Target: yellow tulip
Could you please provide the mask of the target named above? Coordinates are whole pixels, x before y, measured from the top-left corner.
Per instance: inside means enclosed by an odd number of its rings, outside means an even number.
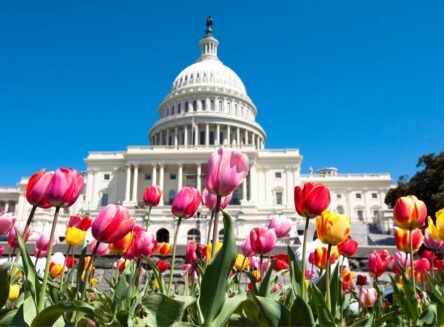
[[[49,268],[49,272],[51,277],[53,278],[57,278],[62,276],[64,272],[64,267],[60,264],[56,264],[58,263],[51,262]]]
[[[431,237],[436,240],[440,240],[444,241],[444,209],[442,209],[435,213],[436,219],[436,225],[434,224],[432,219],[430,218],[432,217],[428,217],[428,231]]]
[[[248,267],[249,263],[248,257],[244,257],[246,256],[239,254],[236,256],[236,260],[234,266],[237,271],[242,271],[246,269]]]
[[[81,230],[76,227],[68,227],[66,233],[65,242],[70,245],[73,246],[79,246],[83,244],[86,232]]]
[[[91,286],[95,287],[94,286],[98,283],[98,280],[97,279],[93,277],[91,280]]]
[[[207,245],[206,250],[207,253],[206,258],[207,262],[211,261],[212,257],[212,245],[211,243]],[[216,246],[216,254],[219,251],[223,244],[222,242],[218,242]]]
[[[17,284],[12,284],[14,285],[10,285],[9,291],[8,300],[12,302],[13,301],[14,301],[18,298],[20,291],[20,286]]]
[[[259,271],[260,270],[254,270],[252,273],[253,276],[256,280],[258,283],[261,279],[261,275]]]
[[[306,279],[304,281],[306,289],[308,289],[310,284],[310,281]]]
[[[326,244],[333,245],[337,245],[345,240],[349,235],[351,230],[350,227],[350,220],[348,216],[339,214],[333,213],[327,210],[324,210],[321,215],[316,218],[316,228],[318,236],[321,241]]]

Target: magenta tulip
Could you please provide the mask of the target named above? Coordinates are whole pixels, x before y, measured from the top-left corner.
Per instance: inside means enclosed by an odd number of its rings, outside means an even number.
[[[269,229],[265,227],[258,227],[251,230],[250,235],[250,239],[251,247],[254,252],[258,254],[266,254],[270,252],[275,246],[277,237],[274,229]]]
[[[242,244],[242,247],[241,247],[243,255],[249,257],[256,255],[254,254],[256,253],[252,250],[250,241],[250,237],[248,236],[244,241]]]
[[[171,209],[173,215],[179,218],[189,218],[193,217],[200,205],[202,198],[200,192],[195,188],[187,187],[183,187],[178,193],[173,201]]]
[[[321,214],[325,210],[327,209],[331,201],[330,197],[330,193],[328,189],[325,185],[308,182],[301,188],[300,186],[296,186],[294,190],[294,201],[296,209],[299,215],[308,218],[313,218]]]
[[[249,161],[247,156],[241,152],[229,150],[222,148],[218,148],[210,157],[207,164],[205,181],[205,185],[209,192],[219,196],[226,196],[236,190],[239,185],[243,182],[247,175],[249,170]]]
[[[9,213],[0,213],[0,236],[5,235],[8,233],[14,224],[16,219],[17,218]]]
[[[145,231],[142,231],[135,240],[135,253],[137,257],[145,256],[148,257],[152,256],[156,251],[158,246],[158,244],[154,235]]]
[[[48,201],[46,193],[47,188],[52,178],[53,178],[54,172],[47,172],[46,173],[44,169],[32,175],[28,182],[26,190],[26,197],[28,201],[31,205],[43,208],[50,208],[52,204]]]
[[[109,244],[104,243],[100,243],[96,251],[96,255],[100,256],[104,256],[108,254],[109,254],[110,250],[109,248]],[[90,245],[89,249],[92,254],[97,244],[97,242],[94,238],[90,244]]]
[[[16,234],[16,230],[19,232],[25,242],[27,241],[31,233],[32,232],[28,229],[26,235],[23,235],[23,233],[25,228],[25,224],[21,222],[17,222],[19,223],[15,223],[15,224],[9,231],[7,238],[8,245],[11,247],[18,248],[19,246]]]
[[[271,217],[271,220],[268,226],[269,229],[274,229],[277,237],[280,238],[288,236],[289,233],[292,227],[292,223],[290,219],[289,219],[285,216],[284,216],[275,215]]]
[[[47,187],[46,196],[50,204],[56,207],[62,207],[67,208],[74,204],[80,194],[82,190],[84,185],[84,181],[82,176],[77,170],[70,168],[58,168],[55,172]]]
[[[41,258],[46,256],[49,246],[50,240],[48,235],[44,233],[41,233],[38,237],[34,245],[34,256],[38,258]],[[52,243],[54,244],[57,242],[55,241]]]
[[[2,256],[5,250],[5,247],[1,246],[0,247],[0,258]]]
[[[187,243],[186,249],[185,262],[189,264],[192,264],[196,262],[197,261],[197,257],[196,252],[197,246],[195,242],[191,241]]]
[[[159,186],[150,186],[145,189],[143,197],[144,204],[150,207],[154,207],[158,205],[162,196],[162,191]]]
[[[114,243],[121,239],[127,234],[134,228],[135,222],[131,217],[127,209],[119,205],[115,205],[111,204],[102,209],[98,215],[94,220],[92,226],[92,234],[95,239],[100,242],[107,243]]]
[[[205,189],[202,194],[204,203],[207,208],[212,211],[214,211],[216,207],[217,201],[217,197],[216,195],[211,193],[206,189]],[[220,209],[225,209],[228,205],[230,202],[232,198],[232,193],[231,193],[226,196],[221,197]]]

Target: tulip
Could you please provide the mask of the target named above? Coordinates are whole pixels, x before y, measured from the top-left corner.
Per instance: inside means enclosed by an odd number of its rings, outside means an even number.
[[[25,243],[28,239],[31,233],[29,229],[26,233],[26,235],[23,235],[24,230],[25,226],[22,222],[18,222],[10,229],[7,237],[7,241],[9,246],[14,248],[18,248],[19,246],[16,233],[16,229],[22,236]]]
[[[70,168],[58,168],[55,172],[48,185],[45,193],[49,203],[56,207],[62,207],[67,208],[74,204],[80,194],[82,190],[84,185],[84,181],[82,176],[77,170]]]
[[[196,243],[192,241],[191,241],[187,243],[186,250],[185,259],[186,263],[192,264],[196,262],[197,260],[196,250],[197,248]]]
[[[365,275],[360,275],[360,273],[357,277],[357,285],[363,286],[367,284],[367,276]]]
[[[14,284],[9,286],[8,301],[12,302],[16,300],[19,296],[20,292],[20,286],[18,284]]]
[[[31,176],[28,182],[26,190],[26,199],[32,206],[44,208],[46,209],[51,207],[51,205],[47,198],[46,194],[47,188],[52,178],[53,178],[54,172],[47,172],[46,173],[44,169],[36,173]]]
[[[348,258],[353,256],[356,252],[358,246],[358,242],[357,241],[350,238],[345,239],[342,243],[338,244],[338,250],[341,255]]]
[[[207,164],[205,180],[205,184],[206,188],[209,192],[219,196],[226,196],[235,191],[242,182],[243,182],[247,175],[249,170],[249,161],[247,156],[243,153],[222,148],[218,148],[210,157]]]
[[[308,258],[309,263],[313,265],[314,263],[314,254],[316,253],[312,252],[309,254],[309,260]]]
[[[170,254],[172,250],[172,245],[164,242],[160,244],[158,251],[161,256],[166,256]]]
[[[211,193],[206,189],[205,188],[202,195],[203,201],[205,205],[210,211],[214,211],[216,208],[217,201],[217,197],[215,194]],[[226,196],[221,197],[220,208],[221,209],[225,209],[228,205],[230,202],[232,198],[232,193],[230,193]]]
[[[200,205],[202,198],[200,192],[195,188],[187,187],[183,187],[178,193],[173,201],[171,209],[174,216],[181,218],[185,218],[185,219],[193,217]]]
[[[67,227],[75,227],[80,230],[85,231],[87,231],[92,225],[92,221],[89,216],[84,216],[83,218],[78,215],[74,215],[70,217]]]
[[[105,243],[100,243],[97,248],[96,253],[99,256],[104,256],[108,254],[109,254],[110,250],[109,245]],[[92,240],[89,249],[92,254],[97,244],[97,242],[96,240]]]
[[[256,280],[256,282],[260,282],[261,278],[261,274],[259,270],[254,270],[252,273],[253,276]]]
[[[98,215],[94,220],[92,226],[92,234],[95,239],[100,242],[107,243],[114,243],[121,239],[133,229],[136,222],[131,218],[127,209],[119,205],[113,205],[111,204],[102,209]]]
[[[133,232],[131,231],[119,240],[116,242],[109,244],[110,252],[112,254],[119,254],[121,255],[127,251],[131,244],[131,243],[133,236]]]
[[[72,256],[67,256],[66,261],[66,267],[69,267],[67,268],[72,269],[72,267],[78,263],[78,259],[77,259]]]
[[[255,252],[252,250],[250,241],[250,237],[247,237],[242,244],[242,247],[241,247],[243,255],[250,257],[255,255]]]
[[[249,263],[248,259],[246,256],[239,254],[236,257],[234,267],[237,271],[242,271],[246,269],[248,267]]]
[[[213,254],[212,248],[212,244],[208,244],[206,248],[206,258],[207,262],[210,262],[212,258]],[[216,245],[215,253],[219,252],[219,251],[222,247],[223,243],[222,242],[218,242]]]
[[[395,204],[395,207],[393,211],[396,225],[404,229],[408,230],[412,230],[417,228],[421,228],[424,224],[427,216],[427,209],[425,203],[413,195],[398,198]]]
[[[13,226],[17,218],[9,213],[4,213],[0,212],[0,236],[6,235],[10,230]]]
[[[62,265],[52,262],[51,261],[49,268],[51,277],[54,279],[54,278],[58,278],[62,276],[64,272],[64,269]]]
[[[247,259],[249,259],[249,265],[250,269],[259,269],[260,267],[260,260],[259,258],[254,256],[251,256]]]
[[[328,189],[325,185],[308,182],[305,183],[303,188],[296,186],[294,190],[294,201],[296,209],[299,215],[308,218],[313,218],[321,214],[325,210],[327,209],[331,201],[330,197],[330,193]]]
[[[370,274],[374,277],[378,277],[382,275],[387,269],[388,265],[392,262],[392,258],[388,252],[387,250],[383,250],[379,251],[375,250],[370,254],[368,263],[368,267]]]
[[[120,259],[119,259],[116,265],[117,270],[118,268],[119,273],[122,273],[124,270],[129,264],[130,263],[126,260],[122,258]]]
[[[154,207],[158,205],[160,201],[162,195],[162,191],[159,186],[150,186],[145,189],[143,197],[144,204],[150,207]]]
[[[38,237],[34,245],[34,256],[38,258],[41,258],[46,256],[49,246],[49,242],[50,242],[49,238],[45,233],[41,233]]]
[[[123,258],[130,260],[137,258],[135,257],[140,257],[141,253],[139,252],[137,248],[137,244],[139,241],[139,239],[145,231],[145,228],[139,225],[135,225],[131,233],[131,239],[129,245],[122,254]],[[152,249],[150,244],[150,246],[150,252]],[[140,240],[140,242],[144,243],[143,242],[143,240]],[[156,248],[157,246],[157,241],[156,243]]]
[[[268,229],[265,227],[258,227],[252,229],[250,233],[250,242],[252,250],[256,253],[261,254],[266,254],[270,252],[275,246],[277,237],[274,229]]]
[[[428,248],[436,250],[444,247],[444,241],[434,239],[431,235],[428,229],[425,229],[424,234],[424,245]]]
[[[401,273],[401,268],[405,270],[410,264],[410,260],[408,256],[407,256],[405,252],[395,252],[393,256],[393,261],[392,272],[397,275],[400,275]]]
[[[313,269],[306,269],[304,275],[305,279],[309,280],[309,281],[313,279],[316,275],[316,271]]]
[[[86,232],[83,231],[75,227],[68,227],[66,233],[65,239],[64,241],[71,246],[79,246],[83,244]]]
[[[323,243],[335,246],[342,242],[346,240],[350,233],[350,226],[349,217],[345,215],[338,214],[325,210],[321,215],[316,218],[316,230],[319,238]]]
[[[345,268],[342,272],[341,277],[341,281],[344,283],[352,284],[354,278],[354,274],[349,268]]]
[[[157,263],[157,268],[158,268],[160,273],[162,273],[169,269],[170,269],[170,264],[163,260],[159,260]]]
[[[426,273],[424,272],[428,272],[431,270],[431,266],[429,260],[425,258],[420,258],[420,259],[415,261],[414,269],[416,274],[422,275]],[[417,278],[420,279],[422,282],[422,278]]]
[[[422,251],[422,252],[420,257],[423,258],[427,259],[433,267],[434,262],[437,260],[437,256],[434,252],[427,250]]]
[[[280,238],[288,236],[292,226],[292,221],[285,216],[284,216],[275,215],[271,217],[271,220],[268,226],[269,229],[274,229],[276,234],[277,238]]]
[[[5,247],[1,246],[0,247],[0,257],[3,256],[5,249]]]
[[[283,253],[279,253],[279,254],[274,255],[271,261],[275,263],[273,269],[274,270],[278,272],[282,270],[286,270],[289,269],[289,259],[288,255]]]
[[[142,231],[135,240],[135,248],[136,256],[138,257],[142,256],[149,257],[153,255],[156,252],[158,244],[153,234],[149,233],[145,231]]]
[[[327,267],[328,266],[333,264],[339,257],[339,253],[336,246],[332,247],[331,248],[329,262],[331,264],[327,265],[327,259],[328,249],[325,247],[319,247],[315,249],[314,254],[313,262],[316,267],[320,269],[326,269]]]
[[[438,240],[444,241],[444,209],[442,209],[435,213],[436,219],[436,225],[434,224],[432,219],[430,218],[432,217],[428,217],[428,231],[433,239]]]
[[[364,308],[368,308],[373,306],[377,300],[378,296],[377,289],[373,288],[362,287],[360,291],[359,298],[359,302],[360,306]]]
[[[419,249],[423,243],[424,236],[423,235],[421,230],[420,229],[416,229],[411,232],[409,230],[399,229],[397,228],[395,231],[395,243],[399,251],[408,252],[406,253],[410,252],[410,235],[412,235],[412,247],[413,253],[416,253]]]

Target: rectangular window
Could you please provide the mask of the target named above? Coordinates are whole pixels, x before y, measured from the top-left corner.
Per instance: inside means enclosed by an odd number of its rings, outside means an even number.
[[[376,193],[372,193],[372,197],[373,199],[377,199],[378,198],[378,194]]]
[[[282,192],[276,192],[276,204],[278,205],[282,205],[283,203],[283,196]]]
[[[357,215],[359,220],[363,220],[363,211],[361,210],[357,210]]]
[[[108,195],[109,194],[106,193],[102,194],[101,202],[101,206],[107,206],[108,204]]]
[[[282,172],[275,172],[275,178],[277,179],[281,179],[282,177]]]
[[[177,174],[174,173],[170,174],[170,180],[176,180],[176,175]]]
[[[379,210],[373,210],[373,217],[375,218],[379,218]]]
[[[356,197],[357,199],[361,199],[362,198],[362,194],[360,193],[356,193]]]
[[[151,180],[151,174],[145,174],[144,177],[145,180]]]
[[[109,180],[110,178],[110,174],[104,174],[104,180]]]

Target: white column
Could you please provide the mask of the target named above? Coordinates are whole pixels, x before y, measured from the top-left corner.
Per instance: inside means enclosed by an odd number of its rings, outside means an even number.
[[[9,203],[7,200],[5,203],[5,208],[4,212],[6,212],[7,213],[9,209]]]
[[[138,179],[138,167],[136,164],[134,167],[133,188],[132,201],[136,203],[137,203],[137,197]]]
[[[240,136],[240,129],[241,128],[237,127],[236,134],[236,140],[237,146],[240,146],[241,145]]]
[[[178,145],[178,130],[177,125],[174,130],[174,146],[177,147]]]
[[[256,202],[256,182],[257,184],[256,169],[254,162],[250,168],[250,201],[254,203]]]
[[[169,141],[170,131],[171,130],[167,129],[166,134],[166,145],[170,145]]]
[[[244,144],[247,145],[248,145],[248,130],[245,130],[245,139]]]
[[[254,148],[256,145],[256,137],[254,133],[252,133],[252,144]]]
[[[129,202],[130,200],[130,193],[131,175],[131,166],[129,165],[127,165],[126,180],[125,200],[125,202]],[[92,197],[93,196],[91,196],[90,201]]]
[[[188,145],[188,129],[186,125],[184,127],[184,144],[185,146]]]
[[[157,185],[157,169],[156,164],[153,164],[152,167],[152,177],[151,175],[152,180],[152,184],[153,186]]]
[[[194,133],[195,143],[196,146],[199,145],[199,125],[197,125],[196,129],[195,127],[193,133]]]
[[[242,202],[243,204],[247,202],[247,178],[245,178],[244,182],[242,184]]]
[[[226,137],[227,141],[227,144],[230,145],[231,145],[231,130],[230,126],[227,126],[227,139]]]
[[[182,187],[182,182],[183,176],[182,178],[183,172],[183,167],[181,163],[179,163],[178,166],[178,172],[177,176],[178,184],[178,190],[179,192]]]
[[[201,164],[199,163],[197,163],[197,176],[196,187],[200,192],[201,190]]]
[[[159,205],[164,205],[164,170],[164,165],[162,162],[160,165],[159,182],[159,186],[162,192],[162,195],[160,199]]]
[[[205,143],[208,147],[209,143],[209,124],[206,124],[205,129]]]
[[[220,126],[218,123],[216,127],[216,132],[215,143],[216,145],[220,145],[221,144],[220,135]]]

